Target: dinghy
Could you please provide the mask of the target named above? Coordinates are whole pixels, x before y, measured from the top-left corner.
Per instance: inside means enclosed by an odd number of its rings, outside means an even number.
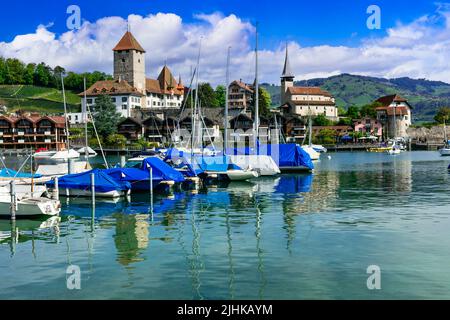
[[[46,215],[53,216],[59,214],[60,210],[60,203],[58,200],[54,200],[44,197],[33,197],[23,196],[19,193],[16,193],[16,208],[15,213],[16,217],[24,217]],[[3,186],[0,189],[0,217],[11,217],[11,197],[9,193],[9,189]]]

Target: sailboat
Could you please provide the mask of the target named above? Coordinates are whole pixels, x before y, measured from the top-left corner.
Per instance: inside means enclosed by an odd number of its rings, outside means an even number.
[[[387,154],[392,155],[397,155],[401,153],[401,149],[402,149],[398,142],[399,139],[396,137],[397,135],[396,113],[395,104],[394,106],[394,137],[392,146],[387,150]]]
[[[444,133],[445,143],[444,147],[439,150],[441,156],[450,156],[450,140],[448,139],[445,120],[444,118]]]
[[[312,160],[314,161],[319,160],[320,156],[320,153],[316,151],[312,144],[312,120],[310,115],[309,120],[309,128],[308,132],[309,140],[309,144],[305,146],[306,145],[302,145],[302,149],[306,152],[307,152],[311,159]]]

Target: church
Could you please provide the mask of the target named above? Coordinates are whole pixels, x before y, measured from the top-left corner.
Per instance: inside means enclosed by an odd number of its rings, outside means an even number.
[[[86,103],[88,107],[92,107],[95,103],[96,98],[101,95],[108,95],[116,106],[119,113],[124,117],[131,117],[134,109],[153,109],[157,110],[176,109],[180,109],[183,102],[185,89],[181,81],[181,76],[177,81],[166,64],[156,79],[147,78],[145,71],[145,51],[130,31],[127,31],[113,49],[114,63],[114,80],[98,81],[86,90]],[[81,117],[76,114],[70,115],[71,123],[76,123],[81,121]],[[84,97],[85,91],[78,95]],[[83,98],[82,100],[83,108],[85,103]]]
[[[338,120],[338,108],[336,107],[335,98],[328,92],[318,87],[307,87],[295,86],[294,83],[295,76],[291,70],[289,59],[288,47],[286,47],[286,53],[284,66],[281,78],[281,90],[280,94],[281,100],[281,105],[280,109],[283,115],[288,116],[310,117],[315,117],[322,115],[331,120],[334,121]]]

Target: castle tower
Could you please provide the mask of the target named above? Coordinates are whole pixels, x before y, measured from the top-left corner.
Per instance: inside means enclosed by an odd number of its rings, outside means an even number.
[[[289,87],[293,87],[294,85],[294,79],[295,77],[292,72],[290,66],[288,51],[288,45],[286,45],[286,53],[284,66],[283,71],[281,77],[281,104],[288,102],[287,91]]]
[[[114,56],[114,78],[117,80],[124,80],[143,93],[145,93],[145,86],[146,82],[145,71],[145,51],[135,38],[130,31],[127,31],[117,45],[113,48]]]

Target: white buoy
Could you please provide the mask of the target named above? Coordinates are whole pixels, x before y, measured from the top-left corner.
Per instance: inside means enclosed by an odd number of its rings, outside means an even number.
[[[332,157],[329,155],[328,154],[328,158],[330,161]]]

